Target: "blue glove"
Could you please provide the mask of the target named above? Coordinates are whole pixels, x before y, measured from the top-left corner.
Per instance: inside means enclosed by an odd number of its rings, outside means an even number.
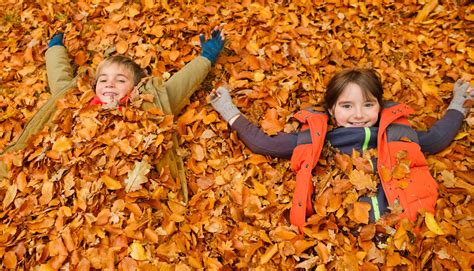
[[[55,34],[48,44],[48,48],[52,47],[53,46],[59,45],[60,46],[64,46],[63,43],[63,33],[61,32]]]
[[[200,41],[202,49],[202,51],[201,55],[205,57],[210,60],[213,65],[215,63],[220,52],[223,49],[224,45],[224,41],[221,35],[221,30],[213,30],[211,35],[211,39],[210,39],[206,41],[204,36],[202,33],[200,36]]]

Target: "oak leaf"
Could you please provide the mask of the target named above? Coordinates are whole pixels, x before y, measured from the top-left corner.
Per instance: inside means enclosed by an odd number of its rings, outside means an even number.
[[[125,191],[127,192],[131,192],[136,191],[142,188],[142,184],[146,183],[148,181],[148,177],[146,176],[149,172],[151,168],[151,167],[147,161],[143,159],[142,161],[135,161],[134,167],[133,167],[132,171],[129,172],[126,179],[125,180]]]

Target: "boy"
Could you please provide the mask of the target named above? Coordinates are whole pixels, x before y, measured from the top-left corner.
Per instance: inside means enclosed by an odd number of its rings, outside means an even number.
[[[151,94],[155,97],[152,103],[146,101],[141,107],[145,110],[152,107],[157,107],[167,114],[177,115],[187,103],[189,98],[205,78],[218,56],[224,45],[224,35],[221,29],[217,27],[213,30],[210,40],[205,40],[204,35],[200,36],[202,54],[190,62],[165,82],[158,78],[152,78],[140,86],[138,92]],[[56,102],[65,96],[68,91],[76,87],[76,83],[66,48],[63,44],[63,33],[58,33],[50,40],[46,54],[46,66],[49,86],[52,96],[27,123],[22,133],[16,142],[5,149],[0,155],[20,150],[26,147],[31,136],[42,130],[46,125],[50,125],[56,110]],[[116,102],[120,105],[126,101],[130,93],[138,84],[144,76],[144,73],[138,65],[128,58],[123,56],[114,56],[103,61],[98,67],[94,87],[96,95],[91,103],[104,105]],[[182,159],[176,153],[177,139],[175,134],[173,140],[174,147],[165,154],[158,166],[169,166],[172,177],[180,179],[183,191],[184,201],[188,202],[187,187]],[[8,177],[8,167],[0,160],[0,179]]]

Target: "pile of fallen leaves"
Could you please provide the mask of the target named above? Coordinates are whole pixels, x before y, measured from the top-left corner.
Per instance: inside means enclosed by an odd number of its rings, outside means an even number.
[[[46,263],[55,270],[65,265],[77,266],[80,271],[87,266],[98,268],[113,267],[115,263],[114,255],[124,253],[130,245],[132,258],[144,260],[142,241],[146,238],[153,243],[159,242],[159,227],[163,231],[169,229],[169,217],[174,214],[167,207],[182,206],[181,186],[171,178],[167,169],[156,167],[162,155],[172,147],[173,116],[164,115],[159,109],[139,110],[140,101],[133,104],[108,109],[89,105],[92,92],[75,89],[57,103],[58,109],[51,130],[45,129],[32,139],[23,151],[8,154],[3,158],[9,166],[12,178],[1,183],[2,197],[2,243],[7,249],[3,254],[4,267],[12,268],[17,266],[32,267],[40,263]],[[104,241],[108,244],[105,250],[99,247]]]
[[[418,1],[399,3],[314,4],[307,1],[274,2],[170,3],[166,0],[116,1],[15,1],[1,2],[0,51],[0,150],[17,138],[25,124],[49,96],[44,65],[44,54],[48,40],[57,29],[65,32],[65,43],[77,73],[95,67],[104,57],[118,53],[130,56],[152,75],[166,79],[199,53],[199,33],[208,35],[214,26],[225,23],[226,46],[209,77],[180,116],[164,116],[158,112],[144,112],[132,105],[121,110],[86,107],[91,91],[76,90],[60,103],[55,125],[41,132],[23,152],[8,157],[13,169],[12,178],[1,183],[0,255],[2,268],[85,270],[89,268],[131,270],[136,266],[146,270],[239,269],[370,269],[395,268],[470,269],[474,261],[474,235],[472,218],[474,186],[473,159],[473,113],[469,115],[454,142],[444,151],[427,157],[433,175],[439,184],[440,195],[434,217],[422,213],[416,223],[398,222],[389,217],[375,224],[366,224],[366,205],[356,201],[358,195],[370,193],[372,185],[358,155],[344,156],[327,149],[315,175],[314,215],[309,219],[303,236],[288,222],[288,215],[295,183],[289,161],[252,154],[206,102],[208,91],[220,82],[229,85],[235,103],[246,116],[270,134],[296,131],[298,123],[291,117],[300,109],[321,104],[325,85],[335,72],[348,67],[374,67],[382,76],[386,99],[406,103],[417,111],[411,122],[419,129],[426,129],[442,116],[452,96],[453,82],[473,74],[472,23],[473,6],[459,2]],[[164,171],[154,166],[168,147],[172,130],[177,131],[181,145],[179,151],[186,163],[190,199],[186,206],[181,201],[181,187]]]

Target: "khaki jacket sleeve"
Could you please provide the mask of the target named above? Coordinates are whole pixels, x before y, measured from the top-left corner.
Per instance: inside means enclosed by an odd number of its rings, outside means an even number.
[[[176,116],[189,101],[189,98],[203,81],[211,68],[211,63],[206,57],[198,56],[186,65],[169,79],[164,83],[172,112]]]
[[[73,69],[72,69],[66,48],[63,46],[54,46],[49,48],[46,52],[46,65],[48,81],[49,87],[53,95],[60,91],[70,84],[74,77],[73,74]]]

